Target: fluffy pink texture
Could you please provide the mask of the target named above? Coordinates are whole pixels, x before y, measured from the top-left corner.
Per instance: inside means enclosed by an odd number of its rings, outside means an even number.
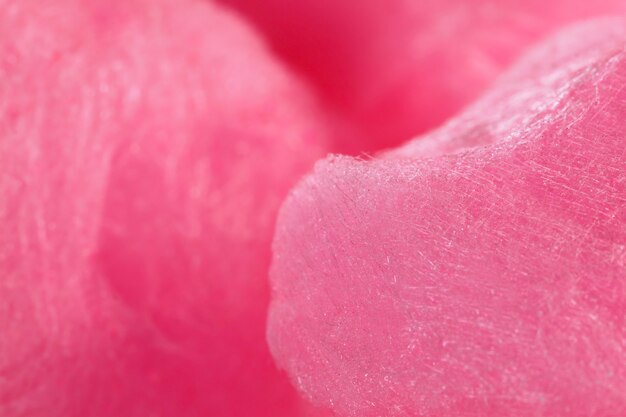
[[[290,195],[279,216],[272,273],[274,290],[268,334],[273,355],[305,395],[345,416],[617,417],[626,415],[626,87],[626,21],[617,18],[590,22],[567,30],[533,50],[482,100],[440,130],[380,158],[368,161],[334,156],[321,163]]]
[[[300,405],[288,381],[274,367],[264,340],[268,291],[266,278],[275,212],[288,187],[324,152],[324,123],[302,87],[266,53],[265,47],[236,19],[207,2],[164,0],[107,1],[103,0],[1,1],[0,6],[0,389],[0,414],[4,417],[293,416]]]
[[[338,150],[352,152],[369,151],[396,145],[407,138],[438,125],[478,96],[493,80],[528,45],[564,23],[582,18],[626,10],[626,0],[471,0],[263,0],[221,0],[225,4],[232,5],[254,21],[263,31],[279,53],[308,76],[332,105],[362,132],[360,139],[339,144]]]

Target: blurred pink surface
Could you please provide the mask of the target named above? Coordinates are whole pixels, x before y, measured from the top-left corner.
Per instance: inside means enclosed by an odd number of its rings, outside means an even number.
[[[439,125],[479,96],[493,81],[529,45],[568,22],[600,15],[626,12],[626,0],[471,0],[249,0],[219,0],[238,10],[261,28],[276,51],[311,81],[332,108],[350,122],[359,133],[355,136],[346,135],[335,149],[351,153],[369,152],[397,145],[416,135]]]
[[[84,417],[209,416],[214,417],[293,416],[301,406],[285,376],[277,372],[264,341],[268,296],[267,272],[275,213],[286,191],[324,152],[326,137],[324,122],[306,90],[270,57],[261,41],[237,19],[207,2],[162,0],[102,1],[98,0],[4,1],[0,2],[0,286],[0,414],[4,417]]]

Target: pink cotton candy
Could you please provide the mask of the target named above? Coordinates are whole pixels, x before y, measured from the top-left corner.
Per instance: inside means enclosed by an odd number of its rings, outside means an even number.
[[[332,407],[340,416],[620,417],[626,415],[626,87],[626,21],[618,18],[588,22],[565,31],[534,49],[484,98],[444,127],[380,158],[367,161],[335,156],[317,164],[315,171],[294,190],[280,213],[274,245],[273,292],[268,334],[272,353],[302,392],[316,403]]]
[[[311,80],[332,107],[362,132],[357,141],[348,134],[335,148],[339,150],[356,153],[394,146],[417,134],[439,125],[477,97],[527,46],[565,23],[588,17],[626,11],[626,1],[622,0],[378,0],[345,0],[339,1],[317,0],[220,0],[239,10],[258,25],[277,51]]]
[[[1,0],[0,5],[0,307],[0,416],[5,417],[266,417],[295,416],[303,406],[286,378],[275,369],[264,340],[268,290],[266,281],[275,211],[287,190],[324,152],[327,134],[323,118],[303,87],[272,58],[258,38],[234,17],[208,2],[163,0],[87,0],[21,1]]]

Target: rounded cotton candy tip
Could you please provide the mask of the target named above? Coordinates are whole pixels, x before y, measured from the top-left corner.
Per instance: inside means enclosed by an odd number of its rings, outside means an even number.
[[[273,289],[268,335],[273,355],[304,395],[344,416],[479,416],[606,417],[626,414],[626,210],[626,165],[624,154],[626,127],[626,21],[618,18],[588,22],[568,29],[536,47],[485,97],[441,129],[372,161],[336,156],[317,164],[315,171],[295,188],[281,210],[274,242]]]

